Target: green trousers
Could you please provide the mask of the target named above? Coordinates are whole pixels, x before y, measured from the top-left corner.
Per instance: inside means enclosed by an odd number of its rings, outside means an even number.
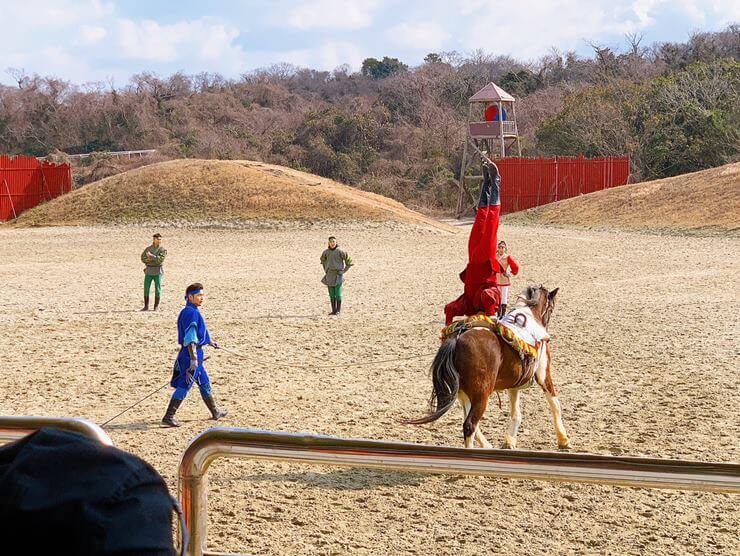
[[[337,284],[339,285],[332,286],[328,286],[329,296],[331,300],[338,299],[342,299],[342,284]]]
[[[160,298],[161,294],[162,275],[145,275],[144,288],[144,296],[149,298],[149,294],[151,287],[151,283],[154,282],[155,288],[155,295]]]

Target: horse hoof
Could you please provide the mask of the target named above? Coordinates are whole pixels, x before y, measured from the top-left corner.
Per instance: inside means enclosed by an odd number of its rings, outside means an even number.
[[[501,446],[501,449],[513,450],[516,446],[508,442],[503,442]]]
[[[568,451],[571,449],[571,445],[569,441],[566,442],[561,444],[559,442],[558,449],[561,451]]]

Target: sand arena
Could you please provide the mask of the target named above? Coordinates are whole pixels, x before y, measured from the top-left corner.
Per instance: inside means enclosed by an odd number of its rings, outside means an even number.
[[[101,423],[168,380],[176,348],[175,320],[186,283],[202,279],[209,293],[203,309],[214,339],[249,356],[248,361],[215,352],[208,365],[217,398],[230,412],[223,425],[453,445],[462,444],[460,410],[425,428],[404,427],[398,421],[423,412],[430,388],[428,366],[437,348],[442,306],[461,290],[456,276],[465,263],[466,227],[457,233],[396,223],[374,223],[300,229],[210,230],[163,228],[164,244],[169,249],[161,311],[139,314],[142,274],[139,256],[151,231],[128,227],[0,228],[0,273],[5,291],[0,332],[5,347],[0,413],[81,416]],[[521,289],[529,280],[561,289],[552,322],[554,370],[574,451],[726,461],[740,461],[740,396],[737,389],[738,363],[740,241],[729,237],[683,237],[504,225],[501,232],[524,269],[513,285]],[[724,495],[442,476],[427,476],[228,460],[215,463],[210,474],[210,549],[273,554],[483,554],[487,553],[668,554],[739,553],[737,499]],[[116,445],[144,457],[161,472],[174,492],[179,457],[190,439],[213,423],[195,391],[179,411],[182,429],[159,428],[170,390],[165,389],[112,423],[108,429]],[[348,276],[342,317],[330,319],[318,258],[328,233],[335,233],[357,263]],[[520,448],[551,450],[557,446],[545,401],[538,390],[524,392]],[[482,425],[495,446],[502,440],[506,418],[493,399]],[[416,355],[431,355],[398,363],[327,369],[325,365]]]

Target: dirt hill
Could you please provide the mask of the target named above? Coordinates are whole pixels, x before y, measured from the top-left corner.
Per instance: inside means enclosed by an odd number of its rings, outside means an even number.
[[[505,218],[506,223],[518,223],[581,227],[595,229],[614,228],[628,230],[667,233],[706,235],[713,234],[740,235],[740,162],[720,167],[670,178],[628,185],[569,199],[510,215]]]
[[[14,223],[18,226],[150,224],[203,225],[238,225],[258,221],[284,221],[303,222],[326,221],[342,222],[359,221],[392,221],[455,230],[451,227],[410,210],[394,200],[360,190],[317,176],[283,167],[247,161],[191,160],[173,160],[139,168],[97,181],[23,213]]]

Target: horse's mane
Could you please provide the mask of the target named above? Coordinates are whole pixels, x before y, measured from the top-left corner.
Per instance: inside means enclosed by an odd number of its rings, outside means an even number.
[[[538,304],[540,295],[543,288],[542,286],[537,287],[535,286],[527,286],[523,291],[518,297],[524,304],[530,307],[534,307]]]

